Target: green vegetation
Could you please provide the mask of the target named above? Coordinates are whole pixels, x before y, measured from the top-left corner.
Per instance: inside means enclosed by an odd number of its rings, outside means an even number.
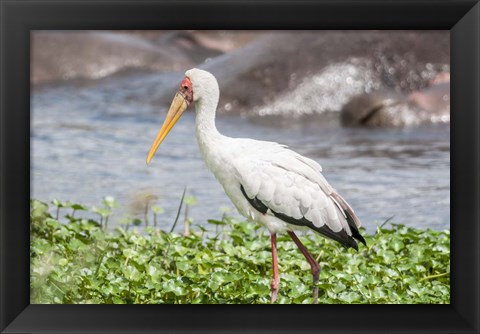
[[[117,227],[113,232],[106,229],[108,218],[116,204],[113,198],[107,196],[102,207],[89,209],[83,205],[54,201],[55,215],[50,215],[47,203],[31,200],[31,303],[270,303],[271,252],[269,234],[257,224],[241,222],[226,216],[219,220],[209,220],[212,232],[207,233],[203,227],[192,225],[187,236],[166,232],[150,226],[141,231]],[[360,244],[360,251],[347,250],[338,244],[312,233],[300,238],[317,258],[322,266],[319,287],[319,303],[450,303],[450,231],[420,230],[394,224],[392,229],[378,228],[374,236],[366,236],[368,248]],[[309,265],[286,234],[278,237],[281,286],[278,303],[312,303],[312,283]],[[80,217],[80,211],[85,216],[99,217],[99,221]],[[160,214],[162,210],[155,206],[154,215]],[[143,223],[138,218],[131,225]]]

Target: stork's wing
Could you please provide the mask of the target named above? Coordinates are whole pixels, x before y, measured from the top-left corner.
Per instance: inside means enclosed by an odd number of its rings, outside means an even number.
[[[255,141],[255,145],[249,147],[256,147],[256,152],[243,152],[242,156],[235,160],[235,166],[243,194],[254,208],[263,213],[273,215],[289,224],[308,227],[349,247],[358,248],[354,238],[364,243],[365,241],[358,231],[360,223],[353,210],[346,202],[328,183],[321,173],[321,167],[317,163],[275,143]]]

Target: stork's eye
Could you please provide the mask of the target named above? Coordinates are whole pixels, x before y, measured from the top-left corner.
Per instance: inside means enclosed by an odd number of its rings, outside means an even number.
[[[188,86],[187,85],[183,85],[182,88],[186,90],[188,90]]]

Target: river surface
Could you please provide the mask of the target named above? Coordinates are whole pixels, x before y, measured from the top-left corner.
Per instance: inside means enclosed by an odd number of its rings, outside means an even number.
[[[189,208],[189,215],[196,224],[204,224],[207,219],[218,219],[226,209],[234,216],[238,215],[221,187],[206,168],[199,153],[195,137],[193,112],[185,113],[160,148],[149,167],[145,163],[146,154],[163,121],[167,106],[144,101],[139,91],[148,94],[142,86],[142,74],[131,77],[123,76],[92,85],[72,83],[33,89],[31,102],[31,197],[48,202],[54,199],[65,200],[98,206],[106,195],[116,197],[120,205],[113,213],[111,226],[119,224],[126,215],[139,211],[135,203],[147,193],[158,197],[157,204],[165,209],[159,220],[160,228],[169,229],[176,215],[179,202],[184,188],[197,199],[197,203]],[[340,127],[337,112],[300,118],[254,117],[231,114],[217,116],[217,127],[224,135],[280,142],[320,163],[327,179],[352,206],[368,231],[373,232],[377,226],[393,215],[392,222],[422,228],[447,229],[450,225],[450,126],[443,124],[392,130],[364,129],[347,129]],[[114,84],[115,80],[129,82],[128,89],[121,89]]]

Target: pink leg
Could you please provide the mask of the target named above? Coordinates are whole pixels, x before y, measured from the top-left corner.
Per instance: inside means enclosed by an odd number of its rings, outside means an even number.
[[[288,233],[302,253],[310,265],[313,277],[313,294],[314,304],[318,304],[318,288],[317,284],[319,280],[320,268],[320,266],[310,253],[308,251],[306,247],[305,247],[294,233],[293,231],[288,231]]]
[[[271,303],[274,303],[276,301],[279,290],[279,281],[280,283],[278,268],[278,258],[276,242],[276,234],[274,233],[275,234],[271,234],[272,256],[272,270],[273,274],[271,286],[271,292],[272,290],[271,299]]]

